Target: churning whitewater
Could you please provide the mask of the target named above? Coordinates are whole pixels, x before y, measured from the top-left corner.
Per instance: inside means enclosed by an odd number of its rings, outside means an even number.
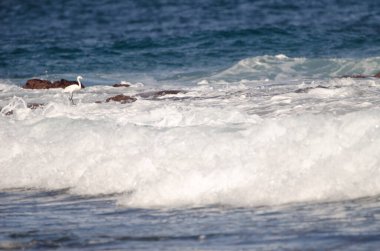
[[[4,190],[13,188],[68,189],[70,193],[82,195],[118,194],[118,204],[129,207],[155,208],[160,207],[187,207],[213,205],[246,206],[269,205],[297,202],[343,200],[380,194],[380,172],[378,168],[380,160],[380,113],[378,97],[380,90],[380,80],[371,77],[362,79],[342,78],[338,76],[358,73],[357,60],[343,59],[320,60],[294,59],[279,55],[252,58],[240,61],[232,67],[184,86],[181,93],[152,98],[142,98],[138,94],[158,89],[155,85],[138,83],[122,89],[102,85],[88,86],[73,97],[78,105],[71,105],[61,90],[24,90],[11,81],[3,81],[0,86],[1,91],[0,142],[8,142],[8,147],[3,147],[0,153],[0,189]],[[121,104],[114,102],[98,104],[94,101],[119,93],[137,97],[137,101],[129,104]],[[362,59],[360,72],[370,75],[374,73],[373,66],[380,67],[380,58]],[[45,105],[32,110],[25,105],[31,102],[39,102]],[[174,83],[159,88],[178,88]],[[257,71],[265,72],[262,79]]]

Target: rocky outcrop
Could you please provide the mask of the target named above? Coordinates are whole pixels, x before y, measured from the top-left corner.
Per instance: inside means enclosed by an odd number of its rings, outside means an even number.
[[[298,93],[308,93],[313,90],[318,89],[328,89],[330,90],[334,89],[338,89],[342,87],[342,86],[334,86],[326,87],[328,86],[317,85],[319,86],[311,87],[307,87],[298,89],[293,92]]]
[[[180,93],[185,93],[185,91],[179,90],[164,90],[160,91],[156,91],[150,92],[140,93],[135,96],[148,99],[150,98],[152,99],[167,95],[174,95]],[[122,104],[135,102],[137,99],[136,97],[132,96],[127,96],[122,94],[107,98],[105,102],[111,102],[109,101],[119,102]],[[103,102],[101,101],[95,101],[95,103],[99,104]]]
[[[27,106],[27,108],[29,108],[33,110],[39,108],[41,108],[46,105],[42,103],[28,103]]]
[[[130,85],[128,84],[115,84],[111,86],[115,87],[130,87]]]
[[[122,104],[135,102],[137,99],[134,97],[128,96],[121,94],[119,95],[117,95],[106,99],[106,102],[114,101],[116,102],[120,102]]]
[[[78,86],[78,82],[76,81],[70,81],[65,79],[57,80],[59,81],[54,81],[53,83],[48,80],[34,79],[29,79],[23,87],[25,89],[41,89],[60,88],[65,88],[70,85],[77,84]],[[85,88],[83,84],[82,83],[82,88]]]
[[[372,75],[360,75],[362,74],[354,75],[345,75],[341,77],[343,78],[367,78],[371,77],[380,78],[380,72],[376,73],[378,74]]]
[[[328,87],[320,85],[313,87],[307,87],[298,89],[295,91],[293,92],[298,93],[307,93],[311,90],[319,88],[322,89],[329,89]]]
[[[25,89],[47,89],[52,88],[52,84],[51,82],[47,80],[35,79],[29,79],[23,87]]]
[[[146,92],[137,94],[137,96],[144,98],[156,98],[161,97],[167,95],[175,95],[181,93],[185,93],[185,91],[181,90],[160,90],[162,91],[158,91]]]

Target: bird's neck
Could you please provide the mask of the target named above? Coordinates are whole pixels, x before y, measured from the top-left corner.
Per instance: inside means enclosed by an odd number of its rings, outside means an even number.
[[[78,82],[80,89],[82,86],[79,78],[77,78],[77,82]]]

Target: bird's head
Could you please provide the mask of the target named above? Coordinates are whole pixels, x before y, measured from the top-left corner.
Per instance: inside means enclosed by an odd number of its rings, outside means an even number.
[[[77,76],[77,79],[83,79],[83,77],[81,76]]]

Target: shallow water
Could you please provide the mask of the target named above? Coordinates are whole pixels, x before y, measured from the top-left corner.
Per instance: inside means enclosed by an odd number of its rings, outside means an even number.
[[[131,249],[164,250],[271,250],[283,249],[372,250],[378,247],[380,132],[380,79],[372,76],[380,70],[380,56],[378,44],[379,3],[375,1],[201,1],[135,1],[119,2],[102,0],[95,3],[80,1],[52,2],[1,1],[0,6],[0,104],[0,249],[72,249],[105,250]],[[86,88],[74,94],[75,105],[71,105],[66,94],[61,89],[35,90],[22,89],[26,80],[35,77],[52,80],[73,79],[81,74]],[[124,104],[104,100],[119,94],[135,97],[135,102]],[[128,88],[113,88],[116,83],[129,84]],[[163,90],[175,90],[167,95],[154,94]],[[342,77],[354,74],[369,76],[365,78]],[[30,104],[41,104],[32,110]]]

